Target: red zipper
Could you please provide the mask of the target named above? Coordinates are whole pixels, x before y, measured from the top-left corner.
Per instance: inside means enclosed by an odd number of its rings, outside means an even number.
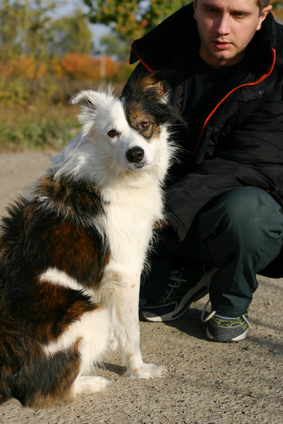
[[[139,60],[147,70],[147,71],[152,72],[154,72],[154,70],[149,67],[143,60],[136,52],[133,48],[134,47],[131,47],[131,51],[132,49],[135,55],[136,55]]]
[[[149,72],[156,72],[148,66],[144,61],[136,52],[133,48],[132,46],[131,49],[132,49],[134,53],[142,64],[146,69]],[[164,95],[164,90],[162,82],[160,81],[161,90],[161,94]]]
[[[257,84],[261,82],[269,76],[272,72],[274,68],[276,60],[276,51],[272,47],[271,51],[273,56],[271,66],[268,72],[261,77],[260,79],[255,82],[244,84],[237,87],[232,90],[219,102],[208,116],[205,121],[200,134],[199,139],[200,140],[204,130],[206,127],[209,121],[216,111],[225,100],[235,91],[240,88],[247,86],[252,86]],[[198,143],[197,143],[194,149],[194,153],[196,154],[197,146],[198,148]]]

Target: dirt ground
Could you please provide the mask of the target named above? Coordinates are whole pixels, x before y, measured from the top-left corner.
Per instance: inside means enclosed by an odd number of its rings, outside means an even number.
[[[249,313],[253,330],[249,332],[247,339],[237,344],[221,344],[208,341],[205,336],[205,328],[200,319],[200,312],[206,299],[195,303],[184,318],[171,323],[141,323],[141,350],[145,361],[165,365],[168,370],[168,376],[162,379],[146,380],[127,379],[123,377],[119,357],[112,354],[106,359],[105,368],[98,369],[96,373],[110,379],[111,383],[105,392],[92,396],[80,396],[70,405],[43,410],[32,410],[21,406],[19,402],[13,399],[1,406],[0,421],[6,424],[66,424],[90,424],[94,423],[121,424],[201,424],[226,423],[230,424],[269,423],[283,424],[283,323],[282,319],[283,299],[283,280],[272,280],[258,276],[259,288],[256,292]],[[29,186],[49,164],[49,153],[5,154],[0,155],[0,214],[5,214],[5,207],[18,195],[24,193]]]

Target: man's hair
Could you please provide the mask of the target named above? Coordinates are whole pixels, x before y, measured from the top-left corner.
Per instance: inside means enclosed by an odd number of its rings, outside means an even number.
[[[259,8],[260,6],[260,11],[261,11],[269,4],[270,0],[257,0],[258,2]]]
[[[258,5],[260,9],[260,12],[269,4],[270,0],[257,0]],[[194,1],[197,3],[197,0]]]

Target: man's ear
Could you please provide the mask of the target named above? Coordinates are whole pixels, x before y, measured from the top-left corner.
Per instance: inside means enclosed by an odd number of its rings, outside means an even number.
[[[196,0],[193,0],[194,15],[193,16],[196,21]]]
[[[257,26],[256,31],[260,30],[261,27],[263,22],[272,9],[272,5],[269,5],[264,8],[263,9],[259,17],[258,25]]]

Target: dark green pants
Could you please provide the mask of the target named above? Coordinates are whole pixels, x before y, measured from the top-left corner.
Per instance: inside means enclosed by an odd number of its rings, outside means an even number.
[[[185,265],[195,266],[202,263],[210,267],[215,267],[219,269],[213,276],[210,288],[210,298],[213,310],[227,316],[240,316],[247,310],[257,286],[256,273],[260,273],[270,262],[278,256],[282,248],[283,230],[283,216],[281,207],[268,193],[261,189],[253,187],[244,187],[232,190],[216,199],[204,208],[196,218],[185,240],[180,243],[161,240],[156,249],[156,253],[152,255],[152,268],[150,273],[144,280],[141,290],[141,296],[148,300],[155,301],[160,299],[168,283],[171,269]]]

